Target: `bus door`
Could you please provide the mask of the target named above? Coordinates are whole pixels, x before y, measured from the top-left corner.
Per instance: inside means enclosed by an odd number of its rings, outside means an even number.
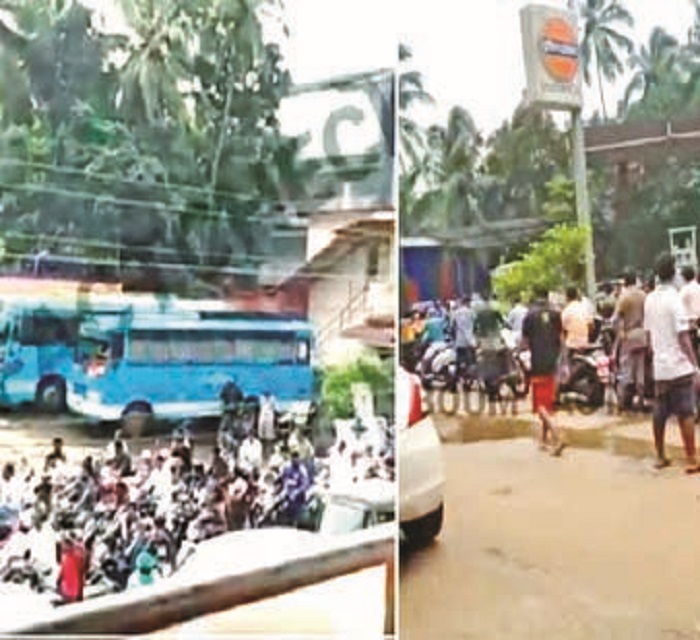
[[[27,355],[23,347],[22,336],[24,313],[14,313],[9,316],[2,330],[4,349],[1,372],[2,380],[2,393],[3,401],[11,404],[24,401],[27,397],[33,398],[36,383],[34,379],[26,380],[26,366]]]
[[[64,376],[68,374],[73,358],[73,353],[77,340],[79,320],[76,314],[60,314],[38,311],[26,314],[22,327],[20,339],[32,361],[28,365],[36,371],[37,378],[48,375],[57,375]]]

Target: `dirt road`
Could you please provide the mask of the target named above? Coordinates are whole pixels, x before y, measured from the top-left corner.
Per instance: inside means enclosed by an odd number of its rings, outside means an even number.
[[[444,445],[447,470],[446,519],[443,533],[435,545],[402,558],[400,580],[400,631],[402,640],[435,638],[592,640],[601,639],[669,640],[700,639],[700,476],[684,476],[680,463],[660,473],[653,470],[649,459],[612,455],[610,451],[569,448],[559,460],[538,452],[531,439],[520,439]]]
[[[69,462],[79,464],[86,455],[103,455],[117,425],[89,425],[74,416],[44,416],[27,412],[5,413],[0,415],[0,464],[11,461],[17,462],[24,457],[33,466],[38,469],[42,467],[45,455],[50,452],[52,439],[57,436],[63,437],[65,444],[65,449]],[[126,442],[133,457],[137,456],[145,448],[169,447],[172,426],[157,425],[139,438],[127,438]],[[204,463],[211,458],[211,448],[216,438],[216,421],[202,422],[198,423],[193,436],[196,458]]]

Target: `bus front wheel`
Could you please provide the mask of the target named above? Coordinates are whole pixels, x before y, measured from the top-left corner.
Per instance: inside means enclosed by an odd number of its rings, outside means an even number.
[[[64,380],[58,377],[44,378],[38,386],[35,399],[35,407],[42,412],[54,414],[60,413],[66,410],[66,385]]]
[[[151,422],[153,418],[153,411],[150,405],[145,402],[133,402],[126,407],[122,414],[122,426],[124,434],[131,437],[140,437]]]

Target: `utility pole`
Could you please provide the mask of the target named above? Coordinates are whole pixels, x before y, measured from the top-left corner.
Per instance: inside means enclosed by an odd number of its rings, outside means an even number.
[[[578,224],[587,229],[584,252],[585,268],[585,283],[587,296],[592,299],[596,292],[593,241],[593,232],[590,215],[590,202],[588,196],[584,133],[581,108],[572,110],[573,160],[573,173],[575,188],[577,219]]]
[[[585,243],[585,283],[587,296],[592,300],[595,293],[595,272],[593,242],[593,230],[590,215],[590,203],[588,195],[584,132],[581,107],[572,110],[573,160],[573,169],[575,188],[577,219],[578,224],[589,230]],[[568,9],[572,12],[577,13],[576,0],[568,0]]]
[[[584,252],[586,294],[592,298],[595,293],[595,276],[592,229],[588,194],[584,135],[582,119],[583,97],[581,83],[580,56],[580,37],[577,18],[578,0],[567,0],[567,9],[544,5],[527,5],[520,10],[524,57],[527,80],[528,102],[549,109],[570,111],[572,121],[572,134],[573,176],[575,187],[577,218],[578,223],[587,230]]]

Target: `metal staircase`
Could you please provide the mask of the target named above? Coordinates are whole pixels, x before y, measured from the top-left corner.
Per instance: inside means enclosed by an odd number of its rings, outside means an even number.
[[[317,334],[317,347],[321,352],[329,340],[339,335],[342,331],[350,326],[363,322],[368,310],[368,296],[370,285],[367,281],[360,291],[351,296],[343,307],[323,326],[319,330]]]

